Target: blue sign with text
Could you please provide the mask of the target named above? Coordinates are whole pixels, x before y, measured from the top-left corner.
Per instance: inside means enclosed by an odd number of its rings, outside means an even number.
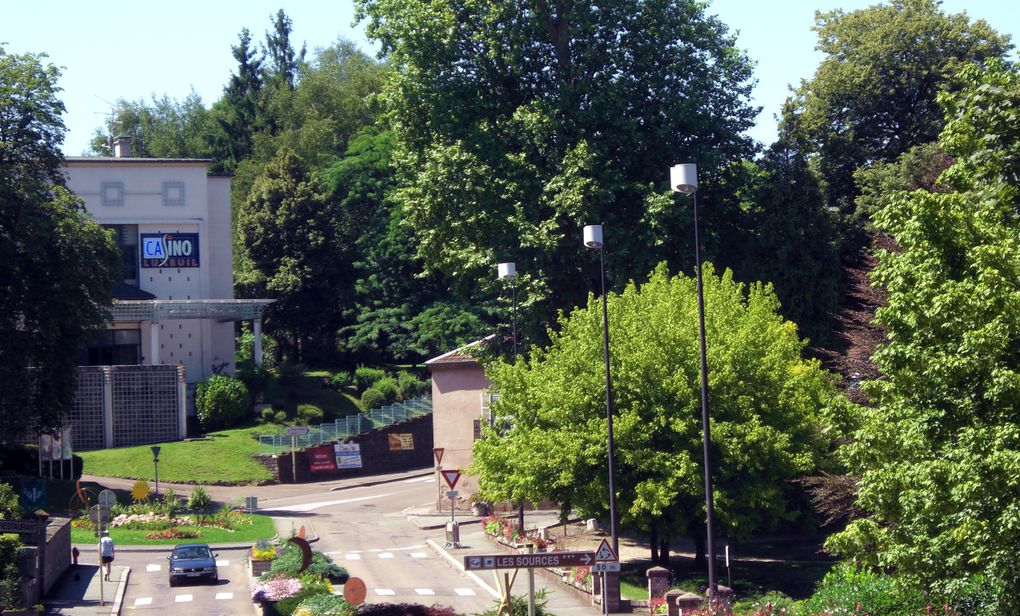
[[[200,267],[199,250],[199,233],[168,233],[166,234],[141,234],[141,267],[146,268],[171,268]]]

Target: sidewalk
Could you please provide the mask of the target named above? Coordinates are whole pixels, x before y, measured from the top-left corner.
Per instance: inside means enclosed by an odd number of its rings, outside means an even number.
[[[97,565],[72,565],[54,587],[49,597],[43,601],[46,608],[46,614],[59,615],[91,616],[98,615],[116,615],[120,613],[121,604],[124,596],[131,571],[129,567],[113,565],[110,581],[102,581]],[[104,600],[101,605],[101,595]]]
[[[478,517],[458,514],[457,519],[460,530],[460,548],[445,547],[445,535],[425,541],[449,566],[462,572],[486,590],[495,600],[499,598],[499,583],[493,573],[498,574],[499,580],[504,580],[504,574],[514,575],[512,571],[464,571],[464,559],[468,556],[509,553],[505,548],[486,539]],[[551,573],[535,569],[533,573],[535,591],[545,590],[548,611],[559,616],[597,616],[601,614],[601,606],[591,604],[590,599],[553,579]],[[445,528],[445,524],[449,522],[449,514],[439,514],[424,509],[408,515],[408,519],[423,529]],[[558,522],[558,512],[529,511],[526,517],[526,527],[531,528],[548,526]],[[529,570],[518,570],[516,579],[511,585],[511,595],[527,597]]]

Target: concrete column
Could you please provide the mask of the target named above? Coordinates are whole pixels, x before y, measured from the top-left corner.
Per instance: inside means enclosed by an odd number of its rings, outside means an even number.
[[[112,369],[109,367],[103,367],[103,411],[104,445],[105,448],[112,448],[114,444],[113,405]]]
[[[262,326],[260,317],[253,320],[253,327],[254,343],[253,356],[256,366],[262,367],[263,363],[263,353],[261,335],[262,337]]]
[[[648,598],[650,602],[654,600],[663,598],[669,587],[669,571],[665,568],[656,566],[647,570],[646,573],[648,584]]]
[[[150,342],[149,363],[152,365],[157,365],[160,363],[159,358],[159,350],[160,346],[159,341],[159,323],[155,321],[150,323]]]

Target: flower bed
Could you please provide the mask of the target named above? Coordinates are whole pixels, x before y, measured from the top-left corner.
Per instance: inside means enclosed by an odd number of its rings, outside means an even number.
[[[484,532],[499,543],[522,551],[526,550],[528,545],[534,545],[536,550],[540,552],[547,551],[554,542],[549,539],[541,538],[539,531],[535,530],[524,532],[518,529],[514,520],[495,516],[489,516],[482,521]]]

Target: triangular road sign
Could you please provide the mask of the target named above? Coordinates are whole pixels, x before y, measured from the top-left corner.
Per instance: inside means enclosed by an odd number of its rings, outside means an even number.
[[[438,447],[433,449],[434,455],[437,465],[441,464],[443,455],[445,450],[445,448]]]
[[[451,490],[454,489],[462,473],[458,470],[441,470],[440,472],[446,482]]]
[[[605,539],[603,539],[596,551],[594,559],[597,562],[614,562],[618,560],[617,556]]]

